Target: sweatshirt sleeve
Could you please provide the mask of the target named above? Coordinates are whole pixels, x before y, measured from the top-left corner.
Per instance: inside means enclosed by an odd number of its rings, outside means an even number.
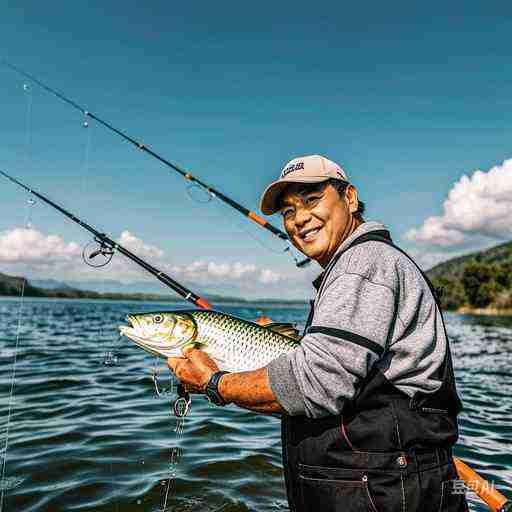
[[[341,413],[345,400],[353,398],[358,382],[366,376],[373,364],[383,353],[395,321],[395,293],[392,286],[373,282],[365,276],[354,273],[341,273],[334,277],[326,286],[317,302],[312,323],[297,349],[276,359],[268,367],[269,383],[279,402],[290,415],[304,415],[314,418]]]

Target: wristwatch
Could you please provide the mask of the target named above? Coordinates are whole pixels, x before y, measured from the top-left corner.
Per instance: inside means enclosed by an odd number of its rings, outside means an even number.
[[[218,387],[219,382],[222,376],[230,372],[222,371],[218,371],[213,374],[210,379],[205,389],[205,394],[209,401],[214,404],[220,406],[225,406],[228,402],[225,401],[220,394]]]

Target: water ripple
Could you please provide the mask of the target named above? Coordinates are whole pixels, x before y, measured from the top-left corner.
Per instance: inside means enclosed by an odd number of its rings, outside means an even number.
[[[6,478],[3,483],[5,512],[84,511],[107,512],[145,512],[161,510],[169,487],[167,510],[175,512],[206,512],[287,511],[281,462],[279,421],[273,417],[258,415],[230,406],[218,410],[200,397],[193,397],[191,415],[186,418],[184,434],[180,437],[175,434],[175,420],[170,413],[170,399],[156,398],[149,370],[155,360],[126,340],[117,338],[117,328],[129,311],[169,309],[169,305],[26,299],[18,353],[17,377],[6,461]],[[452,343],[457,382],[465,407],[460,419],[461,435],[455,452],[502,490],[512,482],[511,440],[512,435],[512,319],[462,316],[447,314],[447,324]],[[0,315],[4,328],[0,336],[0,450],[4,447],[11,375],[15,346],[18,305],[16,300],[0,299]],[[250,319],[264,314],[278,321],[304,322],[306,308],[252,306],[226,305],[225,311]],[[118,362],[110,366],[104,364],[107,352],[114,353]],[[472,496],[472,509],[482,511],[486,509]],[[182,453],[179,464],[172,464],[173,456]],[[162,374],[162,384],[167,385],[166,374]]]

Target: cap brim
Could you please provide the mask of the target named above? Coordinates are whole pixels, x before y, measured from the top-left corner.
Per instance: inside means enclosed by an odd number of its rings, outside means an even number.
[[[291,177],[278,180],[270,184],[265,190],[262,195],[260,203],[260,209],[264,215],[271,215],[277,212],[280,208],[279,199],[285,187],[290,184],[297,183],[319,183],[333,178],[326,176],[299,176],[295,178]]]

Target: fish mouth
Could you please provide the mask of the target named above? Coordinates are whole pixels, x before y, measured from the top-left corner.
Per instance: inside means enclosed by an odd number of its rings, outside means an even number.
[[[139,335],[144,334],[144,330],[143,327],[135,315],[129,314],[126,316],[126,320],[128,324],[128,328]]]
[[[157,342],[153,342],[142,337],[136,328],[124,325],[119,326],[120,333],[128,338],[145,351],[150,353],[153,355],[165,358],[170,357],[184,357],[180,347],[163,347]]]
[[[126,321],[129,325],[123,325],[117,326],[121,334],[130,338],[134,337],[139,338],[143,333],[141,329],[141,325],[135,316],[130,314],[126,316]]]

